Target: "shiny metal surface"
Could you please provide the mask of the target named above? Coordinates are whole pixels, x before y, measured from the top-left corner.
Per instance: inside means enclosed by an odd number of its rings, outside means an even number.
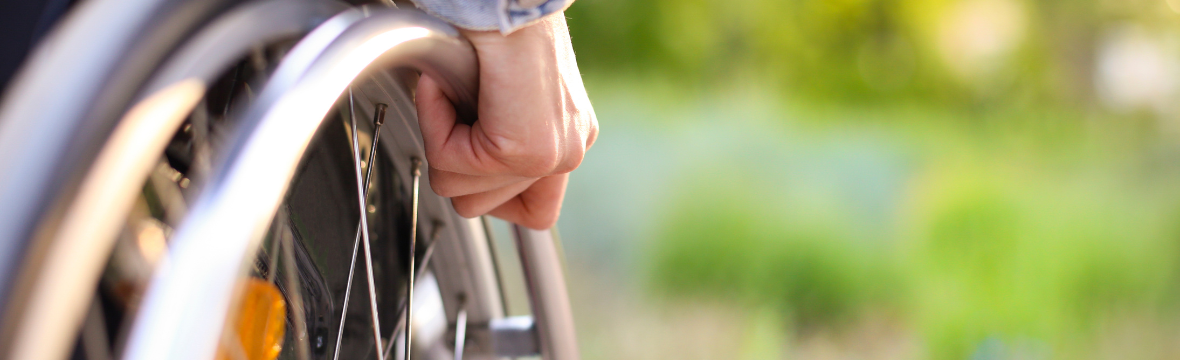
[[[463,357],[466,339],[467,319],[466,309],[462,305],[456,318],[456,325],[454,345],[454,360],[462,360]]]
[[[296,247],[295,237],[287,223],[288,216],[285,210],[280,210],[280,214],[277,216],[279,224],[274,228],[278,230],[275,239],[281,249],[286,283],[286,288],[289,289],[287,297],[292,309],[304,309],[304,304],[300,281],[296,266],[295,245]],[[295,331],[293,335],[294,343],[287,346],[294,345],[297,360],[309,360],[311,354],[307,341],[309,337],[307,321],[304,311],[290,311]]]
[[[152,280],[130,334],[124,359],[207,359],[212,357],[225,318],[209,314],[224,314],[228,309],[236,279],[242,272],[244,259],[255,249],[277,207],[312,136],[338,97],[365,68],[378,62],[382,65],[415,67],[440,80],[447,94],[459,107],[459,113],[469,117],[473,115],[478,70],[472,49],[448,25],[419,13],[349,10],[325,22],[292,49],[242,121],[248,131],[231,144],[226,161],[217,165],[215,174],[190,211],[189,219],[175,232],[171,251]]]
[[[579,360],[579,355],[572,315],[564,275],[564,266],[560,249],[551,230],[534,230],[513,224],[517,247],[528,290],[530,303],[535,323],[539,350],[543,359]]]
[[[366,223],[358,221],[354,244],[352,251],[340,320],[334,350],[333,359],[339,359],[340,347],[350,300],[357,255],[362,237],[362,232],[367,230]],[[364,181],[361,187],[361,196],[367,198],[372,177],[372,171],[376,164],[374,161],[377,153],[380,136],[374,136],[369,151],[369,157],[366,162],[368,166],[366,170]],[[374,124],[374,133],[379,134],[384,121],[387,105],[383,104],[377,104],[375,113]],[[355,135],[352,140],[356,142]],[[355,123],[353,127],[355,133]],[[364,213],[361,218],[365,218]]]
[[[366,278],[368,289],[368,298],[370,306],[371,328],[373,332],[375,351],[381,360],[380,356],[382,349],[381,345],[382,341],[380,328],[379,313],[376,296],[377,290],[374,278],[371,246],[368,223],[367,208],[367,182],[362,172],[361,155],[359,148],[359,143],[353,92],[350,86],[348,93],[349,120],[350,124],[352,158],[355,171],[355,176],[358,201],[358,212],[361,238],[364,247]],[[370,169],[375,165],[372,155],[369,163]],[[350,276],[353,269],[350,268]],[[375,136],[374,145],[376,145],[376,140]]]
[[[94,0],[81,2],[64,17],[32,53],[5,91],[0,111],[0,178],[0,297],[5,314],[0,321],[0,352],[13,351],[14,321],[29,303],[27,287],[38,281],[24,275],[38,272],[44,249],[48,247],[70,200],[119,120],[154,69],[164,61],[167,55],[200,27],[227,7],[232,0]]]
[[[408,274],[405,319],[406,324],[413,324],[412,320],[413,308],[413,291],[416,278],[415,273],[415,266],[418,222],[419,216],[419,203],[422,161],[414,157],[412,161],[411,173],[412,177],[411,226],[410,227],[411,231],[409,239],[410,244],[408,254]],[[412,336],[414,326],[406,326],[404,340],[404,359],[409,360],[412,358]]]
[[[540,354],[534,318],[530,316],[517,316],[491,320],[487,325],[494,355],[505,357],[517,357],[536,356]]]
[[[383,353],[383,358],[388,359],[393,353],[395,343],[399,333],[404,331],[405,320],[407,319],[405,315],[408,305],[404,300],[395,318],[399,319],[392,333],[391,338],[387,343]],[[432,240],[425,251],[421,261],[417,264],[413,282],[417,282],[427,270],[434,252],[436,242]],[[437,241],[437,236],[433,238]]]
[[[48,37],[31,55],[5,92],[0,110],[0,168],[5,169],[0,174],[0,223],[0,282],[0,300],[8,302],[9,272],[14,272],[21,262],[19,257],[47,197],[41,183],[51,181],[56,163],[66,150],[69,138],[63,135],[83,117],[89,101],[100,88],[109,70],[121,57],[121,50],[130,47],[139,28],[148,24],[155,10],[163,6],[168,0],[97,0],[83,3],[63,20],[63,25],[52,32]],[[77,58],[88,58],[85,66],[77,66]],[[97,38],[92,35],[101,32],[106,35]]]
[[[243,56],[255,45],[301,34],[309,30],[318,22],[345,8],[344,4],[328,1],[298,1],[272,0],[248,4],[234,9],[206,26],[162,65],[158,76],[152,78],[136,105],[123,117],[79,187],[78,193],[66,208],[60,224],[44,252],[41,266],[28,271],[39,270],[26,289],[28,305],[17,315],[7,318],[18,331],[14,332],[9,357],[20,359],[57,359],[65,356],[91,300],[91,294],[122,223],[148,174],[177,128],[215,77]],[[5,108],[5,116],[17,116],[21,110],[17,108]],[[35,101],[27,97],[38,94],[33,91],[12,101]],[[0,134],[8,134],[9,129],[10,120]],[[38,120],[54,121],[37,115]]]
[[[137,316],[125,353],[125,358],[208,358],[215,346],[231,294],[234,277],[240,275],[244,258],[255,249],[312,134],[342,89],[369,65],[412,67],[427,73],[442,83],[445,93],[456,103],[461,122],[474,121],[478,71],[473,52],[450,26],[420,14],[394,13],[381,9],[355,9],[334,16],[301,41],[280,66],[243,121],[252,131],[234,143],[225,162],[216,164],[218,171],[191,211],[191,221],[177,230],[173,249],[145,297],[143,312]],[[218,19],[187,43],[142,87],[136,106],[144,105],[152,126],[128,126],[142,141],[127,140],[117,127],[109,142],[123,145],[103,148],[98,158],[121,162],[124,167],[94,166],[83,182],[103,185],[79,189],[78,201],[69,205],[45,267],[47,277],[31,283],[44,290],[30,291],[34,299],[47,299],[34,314],[45,313],[57,318],[20,327],[40,330],[17,334],[31,339],[10,348],[0,341],[0,357],[51,359],[64,357],[86,307],[109,242],[104,234],[119,230],[108,225],[127,212],[118,208],[139,186],[177,125],[210,80],[256,44],[302,33],[345,6],[331,1],[274,0],[251,3]],[[24,104],[44,105],[43,97],[94,97],[107,73],[84,74],[68,82],[52,82],[44,66],[37,65],[17,79],[0,113],[0,175],[0,216],[0,228],[0,257],[24,254],[16,248],[36,223],[37,212],[24,210],[45,207],[44,192],[16,190],[51,188],[30,182],[53,177],[62,164],[55,160],[67,137],[41,143],[26,141],[67,128],[88,113],[87,106],[60,106],[48,112]],[[486,321],[502,316],[490,254],[479,219],[462,219],[450,213],[447,201],[430,193],[420,206],[427,217],[421,229],[432,235],[421,265],[409,269],[423,274],[438,244],[437,269],[446,316]],[[61,54],[41,49],[34,57],[63,67],[58,72],[90,71],[119,62],[119,56],[101,52],[128,48],[152,13],[185,1],[91,0],[84,4],[116,4],[122,14],[103,13],[109,18],[75,15],[88,26],[77,25],[50,40],[51,48],[71,43],[82,29],[119,20],[113,39],[86,38],[98,46],[80,46],[98,54],[85,66],[64,62],[42,53]],[[554,334],[541,345],[548,359],[577,358],[572,331],[563,331],[560,307],[552,306],[554,289],[565,291],[556,251],[520,246],[522,258],[540,256],[553,259],[530,260],[536,270],[558,275],[556,286],[552,276],[530,277],[535,312],[544,314]],[[467,357],[491,357],[490,348],[477,342]],[[29,122],[8,125],[18,118],[51,118],[30,129]],[[468,294],[479,300],[469,306],[455,295]],[[412,128],[391,130],[399,135],[416,132],[411,121],[405,123]],[[116,209],[95,210],[105,199],[112,201]],[[27,157],[31,149],[50,149],[43,156]],[[6,299],[7,285],[0,283],[0,298]],[[147,107],[162,96],[171,101]],[[442,239],[461,239],[466,242],[435,241],[443,233]],[[16,262],[0,258],[0,264],[13,266]],[[169,109],[167,115],[147,110]],[[31,135],[18,140],[12,134]],[[72,311],[77,301],[83,310]]]

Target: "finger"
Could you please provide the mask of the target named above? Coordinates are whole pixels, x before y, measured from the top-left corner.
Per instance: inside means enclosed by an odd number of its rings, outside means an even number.
[[[485,192],[462,196],[452,198],[452,206],[459,215],[469,218],[485,214],[509,200],[513,198],[533,185],[537,180],[530,180],[513,184],[497,189]]]
[[[524,181],[535,180],[535,178],[502,175],[486,176],[469,175],[441,170],[431,167],[429,171],[429,179],[432,190],[437,194],[444,197],[455,197],[490,191]]]
[[[559,215],[568,179],[568,174],[560,174],[539,179],[533,185],[523,192],[490,211],[490,215],[530,228],[538,230],[548,229],[554,226]]]
[[[481,176],[500,175],[518,175],[522,172],[502,162],[491,152],[498,152],[500,146],[489,139],[483,129],[489,122],[493,122],[490,117],[479,120],[470,126],[457,122],[453,105],[435,81],[427,75],[423,74],[419,81],[415,99],[419,117],[419,126],[423,137],[427,160],[434,168],[456,173]],[[485,99],[481,96],[481,101],[496,101]],[[535,152],[539,154],[548,154],[545,152]],[[536,176],[548,175],[544,173]]]
[[[588,122],[585,127],[589,129],[589,135],[587,136],[585,148],[588,151],[596,141],[599,131],[599,126],[595,115],[591,115],[587,121]]]
[[[418,83],[415,98],[415,103],[418,114],[418,120],[425,147],[427,159],[432,168],[447,162],[442,160],[446,156],[438,156],[442,149],[447,148],[452,138],[459,139],[469,136],[471,128],[463,124],[457,123],[455,110],[452,104],[435,81],[426,74],[422,74]]]

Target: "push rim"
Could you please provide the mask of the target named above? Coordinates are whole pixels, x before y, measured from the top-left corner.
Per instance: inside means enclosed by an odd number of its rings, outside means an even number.
[[[397,83],[396,74],[373,69],[404,66],[426,72],[443,81],[447,95],[459,105],[458,113],[468,121],[474,119],[475,71],[473,52],[449,26],[420,14],[391,13],[384,9],[361,8],[344,12],[324,24],[299,43],[302,48],[319,49],[302,51],[305,56],[289,56],[275,73],[251,112],[246,112],[242,137],[230,140],[225,162],[217,168],[229,171],[247,150],[252,137],[263,132],[267,113],[272,110],[263,105],[269,101],[277,102],[299,88],[299,84],[315,77],[317,64],[334,62],[331,55],[365,46],[364,34],[387,33],[393,28],[424,28],[428,34],[372,56],[373,64],[362,64],[357,72],[370,80],[385,76],[377,81],[357,82],[362,110],[377,101],[390,101],[390,93],[401,91],[392,101],[411,99],[406,89],[388,85]],[[479,221],[460,218],[451,211],[447,201],[424,190],[423,212],[439,217],[420,222],[419,233],[433,235],[445,232],[462,241],[434,242],[453,249],[440,248],[436,264],[441,276],[448,279],[439,283],[444,296],[446,319],[469,318],[472,323],[483,323],[502,316],[495,269]],[[539,333],[542,356],[549,359],[576,359],[576,353],[559,258],[547,232],[519,229],[518,246],[521,252],[537,324],[532,334]],[[399,169],[410,169],[405,162],[414,157],[421,158],[421,144],[414,121],[400,123],[405,129],[383,131],[381,137],[406,137],[402,140],[382,142],[383,148],[391,154],[414,154],[410,156],[391,156]],[[144,101],[184,84],[188,78],[185,73],[161,71],[145,88]],[[251,233],[246,235],[245,251],[234,266],[226,267],[241,275],[242,264],[262,240],[256,225]],[[177,288],[176,282],[161,282],[160,278],[175,276],[174,260],[185,256],[176,255],[168,260],[168,270],[158,274],[147,298],[163,287]],[[144,322],[159,318],[145,311],[137,316],[130,344],[134,345],[136,336],[144,331],[155,332],[160,326],[140,326]],[[483,341],[475,343],[474,350],[484,354],[494,353],[495,344],[488,345],[486,334]],[[190,74],[208,63],[192,62],[193,57],[187,57]],[[190,313],[210,315],[209,307],[184,308]],[[183,113],[191,104],[173,103],[173,112]],[[370,96],[373,83],[384,93],[385,98]],[[413,105],[398,107],[412,110],[400,115],[407,119],[413,119]],[[218,175],[208,180],[207,189],[216,189]],[[300,159],[310,140],[304,140],[295,159]],[[135,358],[134,347],[128,347],[127,358]],[[327,2],[305,1],[309,3],[341,7]],[[178,233],[190,230],[197,227],[185,225]],[[177,246],[172,246],[174,254],[183,253]],[[273,215],[277,200],[268,212]],[[259,221],[270,223],[264,214]],[[318,21],[310,20],[302,29]],[[38,358],[52,358],[60,356],[34,356]],[[226,175],[224,170],[211,173]],[[205,192],[200,199],[212,196]],[[201,93],[190,88],[189,93]],[[398,176],[410,176],[401,171]]]
[[[12,358],[59,358],[64,356],[89,302],[91,292],[116,234],[138,187],[170,136],[215,78],[258,44],[270,43],[279,39],[299,36],[327,18],[346,8],[343,4],[325,1],[283,1],[273,0],[243,5],[226,13],[194,36],[161,66],[157,76],[148,81],[140,101],[119,123],[73,197],[51,231],[43,231],[46,243],[35,264],[26,264],[19,275],[26,287],[12,296],[26,295],[16,303],[9,301],[4,333],[11,350],[7,355]],[[93,16],[115,13],[114,5],[100,1],[80,10],[54,40],[68,44],[90,27],[75,24]],[[5,114],[6,125],[14,126],[22,106],[38,103],[28,97],[37,95],[37,90],[13,99]],[[43,51],[35,60],[53,63],[53,58],[70,58],[71,53]],[[26,81],[39,79],[36,65]],[[113,19],[126,21],[135,14],[122,14]],[[16,130],[7,128],[8,134],[22,134]],[[18,86],[14,90],[37,86]],[[69,104],[82,110],[81,104]],[[163,2],[154,6],[168,7]]]
[[[290,51],[242,121],[242,137],[230,142],[225,161],[218,167],[172,240],[170,253],[150,283],[133,326],[126,349],[127,359],[184,358],[203,359],[211,357],[225,320],[208,314],[222,314],[228,312],[235,284],[249,255],[255,252],[308,145],[333,105],[352,81],[375,62],[385,68],[411,66],[442,79],[458,105],[473,109],[476,67],[473,52],[451,27],[420,13],[356,10],[339,15],[320,26]],[[440,217],[443,232],[465,229],[465,221]],[[470,304],[491,304],[499,296],[487,296],[488,301],[478,301],[487,291],[466,291]],[[420,140],[395,143],[414,147],[408,152],[422,158]],[[478,308],[468,308],[469,315],[487,319],[496,309],[492,307],[483,315]],[[431,224],[420,223],[420,234],[432,233]],[[439,197],[433,207],[445,209],[447,204]],[[486,274],[495,272],[485,270],[468,273]],[[179,312],[173,309],[203,309]],[[411,130],[395,134],[414,134]],[[393,159],[404,163],[410,159]]]

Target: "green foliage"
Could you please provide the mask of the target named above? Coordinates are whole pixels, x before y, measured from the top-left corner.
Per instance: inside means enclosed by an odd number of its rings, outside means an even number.
[[[977,24],[977,19],[955,17],[995,8],[961,7],[969,1],[951,0],[654,0],[649,1],[597,0],[580,2],[566,11],[581,68],[591,77],[657,77],[697,89],[757,84],[778,89],[792,99],[849,104],[912,102],[960,108],[1003,105],[1017,100],[1062,106],[1089,105],[1094,98],[1091,86],[1092,57],[1103,30],[1128,21],[1137,21],[1168,32],[1176,29],[1175,17],[1159,2],[1118,2],[1055,0],[981,1],[986,4],[1000,3],[1000,9],[986,13],[1002,16],[993,23]],[[962,43],[980,42],[972,47]]]
[[[943,73],[915,33],[913,22],[928,20],[903,12],[908,9],[895,0],[836,0],[766,1],[665,0],[645,1],[598,0],[579,3],[567,12],[581,67],[592,74],[626,76],[636,73],[655,73],[672,80],[699,87],[710,87],[725,83],[756,81],[779,87],[787,92],[812,98],[851,101],[890,99],[921,93],[936,97],[954,96],[944,90],[957,90],[946,83]]]
[[[880,197],[901,199],[886,206],[886,226],[871,227],[860,200],[835,175],[798,168],[755,150],[741,155],[749,162],[714,161],[686,171],[659,212],[661,219],[646,258],[652,287],[664,295],[709,297],[759,309],[773,308],[796,330],[847,328],[874,313],[896,318],[921,341],[922,354],[931,359],[995,358],[997,344],[1017,344],[1008,352],[1041,354],[1033,358],[1093,358],[1106,323],[1133,315],[1172,321],[1180,293],[1180,192],[1173,190],[1180,177],[1175,161],[1175,111],[1111,113],[1097,106],[1095,57],[1109,28],[1129,23],[1174,34],[1177,2],[1070,0],[581,0],[567,12],[575,46],[593,96],[612,91],[634,97],[632,103],[673,103],[652,113],[634,117],[673,131],[692,123],[679,114],[697,111],[701,98],[746,98],[752,88],[767,93],[780,125],[819,124],[812,132],[778,140],[785,143],[863,130],[911,147],[903,170],[873,161],[862,165],[902,173],[903,189],[878,188]],[[788,183],[765,175],[767,167],[822,179],[815,183]],[[815,163],[830,160],[814,153],[845,150],[847,142],[828,147],[792,149]],[[997,49],[963,45],[978,33],[999,37]],[[992,30],[957,33],[964,22]],[[644,91],[673,88],[660,98]],[[743,115],[722,111],[725,122]],[[795,201],[801,193],[819,201]],[[666,108],[678,116],[658,116]],[[888,176],[870,173],[868,181]]]
[[[968,356],[988,337],[1037,339],[1052,345],[1055,352],[1064,353],[1092,345],[1078,341],[1094,335],[1096,325],[1118,311],[1134,311],[1158,314],[1171,301],[1164,295],[1176,287],[1172,235],[1157,231],[1165,227],[1156,215],[1162,211],[1136,195],[1107,189],[1093,194],[1060,179],[1046,183],[1047,174],[1031,177],[1007,174],[1002,170],[984,166],[985,171],[954,174],[940,179],[929,188],[919,188],[924,204],[918,205],[906,256],[907,278],[914,282],[910,312],[926,336],[932,359],[956,359]]]
[[[923,164],[910,177],[903,200],[888,210],[898,220],[891,233],[857,231],[859,223],[868,220],[833,198],[815,202],[787,202],[770,179],[759,178],[755,169],[732,165],[689,173],[683,186],[674,190],[649,256],[652,285],[666,295],[716,298],[755,308],[775,307],[802,334],[817,329],[841,330],[873,313],[894,316],[921,338],[928,359],[961,359],[989,349],[988,344],[1021,344],[1062,357],[1088,357],[1105,322],[1127,313],[1163,318],[1171,315],[1180,287],[1174,210],[1180,199],[1164,185],[1145,188],[1135,171],[1126,171],[1123,161],[1097,162],[1091,157],[1080,169],[1073,158],[1011,150],[994,153],[997,145],[986,142],[936,154],[923,152]]]
[[[784,219],[777,216],[776,206],[747,192],[751,187],[716,181],[704,180],[709,186],[699,186],[682,191],[683,197],[676,200],[665,230],[653,251],[653,284],[671,294],[693,294],[725,300],[739,299],[748,305],[778,309],[802,330],[824,327],[838,327],[853,319],[868,306],[888,306],[892,301],[889,296],[896,284],[895,278],[870,254],[871,248],[852,242],[848,235],[831,225],[833,219]],[[714,190],[725,188],[724,194]]]

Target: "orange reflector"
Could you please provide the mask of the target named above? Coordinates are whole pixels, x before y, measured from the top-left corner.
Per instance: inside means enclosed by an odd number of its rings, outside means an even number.
[[[250,277],[245,284],[244,290],[225,331],[235,331],[224,336],[217,353],[217,360],[275,360],[280,353],[285,332],[286,322],[286,304],[280,291],[276,286],[264,280]]]

